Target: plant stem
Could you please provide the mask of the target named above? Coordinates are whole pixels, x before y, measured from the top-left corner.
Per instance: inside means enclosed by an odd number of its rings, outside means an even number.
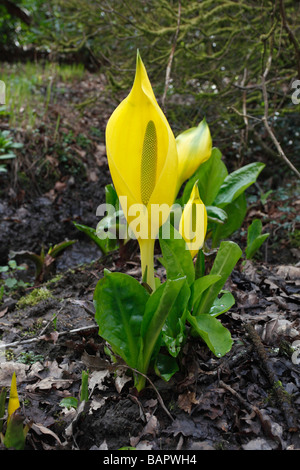
[[[142,277],[147,283],[151,288],[153,292],[155,290],[154,267],[154,251],[155,239],[149,238],[147,239],[139,239],[139,245],[140,247],[141,259]],[[146,278],[144,277],[146,273]]]
[[[135,377],[135,387],[137,391],[138,392],[139,392],[145,388],[146,382],[146,378],[144,374],[142,375],[138,373],[137,373]]]

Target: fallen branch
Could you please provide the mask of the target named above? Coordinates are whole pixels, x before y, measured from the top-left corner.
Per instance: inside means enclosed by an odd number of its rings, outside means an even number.
[[[270,366],[268,362],[268,358],[260,337],[253,326],[249,323],[244,325],[244,326],[252,342],[259,357],[260,365],[265,374],[276,397],[276,399],[282,411],[284,416],[290,432],[298,432],[298,426],[295,420],[295,413],[294,413],[290,402],[290,398],[276,375]]]
[[[39,336],[25,340],[20,340],[15,342],[9,343],[0,343],[0,349],[5,349],[9,347],[9,348],[16,347],[20,345],[23,345],[45,340],[45,336],[40,334]],[[97,329],[98,331],[98,325],[89,325],[91,326],[86,326],[79,328],[77,328],[70,330],[56,333],[58,338],[65,335],[70,334],[74,334],[93,329]],[[45,329],[43,329],[44,333]]]

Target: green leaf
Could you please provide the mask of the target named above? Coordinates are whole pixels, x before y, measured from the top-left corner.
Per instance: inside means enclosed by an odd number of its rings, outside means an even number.
[[[89,397],[88,384],[89,372],[83,370],[82,373],[81,390],[80,397],[80,401],[88,401]]]
[[[217,194],[213,204],[221,208],[225,207],[225,206],[233,201],[245,191],[250,185],[254,183],[262,170],[265,166],[265,164],[259,162],[255,162],[244,166],[228,175],[225,179]]]
[[[96,229],[95,229],[91,227],[80,224],[76,223],[78,222],[73,221],[73,223],[77,229],[83,232],[93,240],[103,253],[103,254],[107,254],[106,240],[103,240],[98,237],[96,233]]]
[[[115,208],[116,211],[119,210],[119,201],[118,196],[113,185],[111,184],[109,184],[105,186],[105,196],[106,204],[111,205]]]
[[[7,265],[5,266],[0,266],[0,272],[8,272],[9,270],[9,266]]]
[[[67,248],[77,242],[77,240],[66,240],[54,246],[49,249],[48,254],[55,258],[57,257],[59,253]]]
[[[142,322],[146,305],[149,295],[136,279],[124,273],[106,272],[104,277],[97,284],[94,293],[94,303],[96,311],[95,318],[99,326],[99,335],[107,341],[111,346],[114,352],[123,358],[126,363],[131,367],[136,368],[139,354],[140,334]]]
[[[16,158],[16,155],[13,153],[7,153],[9,154],[5,154],[0,156],[0,160],[12,159]]]
[[[64,407],[68,409],[74,408],[77,409],[78,405],[78,399],[74,397],[66,397],[62,399],[59,404],[60,407]]]
[[[182,277],[174,280],[170,279],[160,286],[148,299],[141,327],[141,335],[143,342],[143,348],[142,355],[144,364],[149,364],[152,353],[167,318],[170,313],[179,317],[183,314],[183,305],[180,301],[180,297],[184,288],[185,291],[186,283],[186,278]]]
[[[207,275],[197,279],[193,284],[191,290],[192,288],[190,303],[190,307],[192,310],[193,306],[197,312],[197,305],[199,305],[200,300],[203,293],[206,290],[211,286],[221,279],[221,274],[216,274],[218,275]]]
[[[172,336],[167,328],[163,327],[162,336],[162,346],[165,346],[169,353],[173,357],[177,357],[186,339],[187,334],[185,321],[188,310],[185,311],[181,319],[178,320],[177,331],[176,335]]]
[[[193,261],[190,253],[184,240],[176,229],[170,225],[169,226],[171,235],[169,239],[165,237],[165,239],[160,236],[159,241],[163,257],[159,259],[162,265],[165,267],[167,275],[167,279],[175,279],[181,277],[186,276],[189,285],[191,285],[195,277],[195,273]],[[163,227],[166,228],[166,223]]]
[[[156,290],[148,299],[140,331],[141,337],[141,345],[139,361],[137,369],[142,373],[146,374],[152,357],[162,330],[164,324],[169,314],[173,309],[177,309],[177,316],[179,317],[182,313],[182,304],[180,300],[181,295],[187,279],[183,277],[178,279],[169,279]],[[145,377],[138,377],[136,384],[138,391],[143,388],[145,381]]]
[[[4,440],[4,444],[6,448],[11,449],[19,450],[23,450],[25,446],[26,432],[26,427],[23,426],[24,418],[21,414],[18,408],[11,416],[7,427]]]
[[[17,279],[13,278],[6,278],[4,282],[5,286],[9,288],[10,289],[15,288],[18,283]]]
[[[260,219],[255,219],[251,224],[248,229],[247,240],[247,246],[245,251],[247,259],[251,259],[259,249],[263,243],[269,235],[269,233],[261,234],[262,230],[262,223]]]
[[[209,315],[216,317],[226,312],[235,304],[235,300],[232,294],[228,291],[221,291],[222,294],[220,298],[219,297],[215,299],[212,306],[209,311]]]
[[[213,238],[212,247],[218,247],[220,240],[228,238],[237,230],[241,227],[247,212],[247,203],[245,193],[240,194],[234,201],[228,204],[224,209],[226,213],[227,217],[227,221],[223,225],[215,224],[213,231]]]
[[[175,357],[179,354],[182,345],[185,340],[186,336],[186,327],[185,327],[187,311],[187,307],[191,292],[187,282],[185,282],[178,297],[176,304],[171,309],[167,317],[162,329],[162,339],[170,354]]]
[[[221,159],[222,155],[219,149],[213,147],[211,157],[201,165],[185,186],[182,198],[182,203],[186,204],[189,199],[194,184],[198,179],[198,185],[200,196],[204,204],[207,206],[213,205],[214,200],[224,180],[228,174],[228,172],[225,165]]]
[[[156,374],[164,380],[169,381],[174,374],[179,370],[178,364],[175,358],[164,354],[159,353],[156,359],[155,366],[154,366]]]
[[[225,210],[218,208],[220,207],[212,206],[206,206],[208,222],[214,222],[222,225],[227,221],[228,217],[228,216]]]
[[[195,279],[197,279],[205,275],[205,256],[201,247],[198,252],[195,264]]]
[[[231,241],[225,241],[220,243],[220,247],[216,256],[214,263],[210,272],[210,275],[219,275],[221,276],[220,280],[210,286],[202,295],[200,303],[197,310],[197,314],[208,314],[213,304],[219,293],[222,289],[225,283],[242,254],[242,251],[239,246],[235,243]]]
[[[209,348],[215,356],[220,357],[224,356],[231,348],[233,343],[230,332],[223,326],[219,320],[212,316],[208,314],[202,314],[195,316],[189,314],[187,318],[193,329],[205,342]]]
[[[189,287],[187,282],[184,282],[181,289],[179,299],[178,297],[177,302],[170,311],[166,320],[164,327],[164,331],[168,331],[171,336],[175,337],[179,331],[179,327],[178,322],[183,316],[189,300],[191,291]]]

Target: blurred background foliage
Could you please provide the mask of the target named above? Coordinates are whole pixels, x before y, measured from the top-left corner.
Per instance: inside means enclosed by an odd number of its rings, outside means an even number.
[[[51,0],[22,0],[16,1],[0,0],[0,46],[1,62],[31,61],[37,63],[80,64],[93,74],[103,74],[106,78],[106,91],[114,107],[127,92],[132,83],[135,66],[136,50],[139,49],[157,97],[167,116],[175,134],[198,123],[205,116],[210,126],[214,142],[229,159],[232,169],[260,158],[271,165],[266,171],[274,171],[274,165],[283,172],[292,170],[278,155],[278,151],[264,124],[265,117],[289,160],[297,167],[300,153],[300,105],[292,103],[293,82],[300,79],[300,2],[292,0],[128,0]],[[264,83],[266,95],[262,86],[262,77],[265,73]]]

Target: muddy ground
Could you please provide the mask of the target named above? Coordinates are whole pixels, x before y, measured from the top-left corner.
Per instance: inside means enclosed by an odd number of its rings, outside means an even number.
[[[72,219],[92,225],[96,221],[94,210],[95,200],[103,202],[104,184],[83,185],[78,189],[67,188],[60,196],[60,201],[40,197],[27,204],[15,207],[7,201],[2,201],[2,208],[7,204],[2,222],[2,263],[4,263],[4,247],[8,248],[40,250],[41,244],[57,243],[65,238],[78,240],[72,247],[68,248],[57,262],[56,271],[41,284],[22,287],[4,296],[0,309],[0,327],[3,357],[0,366],[0,383],[8,386],[13,370],[17,372],[19,392],[25,417],[32,425],[26,441],[26,449],[103,449],[114,450],[127,446],[150,450],[180,450],[300,449],[299,427],[300,423],[299,359],[292,345],[300,339],[299,299],[300,268],[294,264],[270,264],[261,259],[237,265],[227,285],[236,298],[236,305],[222,317],[222,322],[231,332],[234,342],[231,352],[221,359],[215,358],[200,341],[190,338],[182,352],[180,370],[167,384],[150,372],[148,387],[137,397],[128,369],[110,362],[93,316],[93,290],[105,267],[111,270],[126,272],[140,279],[139,256],[135,246],[128,258],[121,258],[118,251],[104,257],[96,246],[73,227]],[[84,408],[68,409],[60,406],[61,399],[69,396],[79,398],[82,370],[89,370],[89,399]],[[34,305],[24,305],[19,301],[38,287],[43,294]],[[24,273],[33,276],[33,270]]]
[[[294,183],[288,183],[292,191],[280,203],[276,197],[263,205],[259,198],[252,198],[259,189],[253,188],[251,195],[252,199],[245,224],[235,238],[244,250],[247,224],[256,216],[263,217],[265,228],[271,235],[254,261],[239,261],[226,286],[235,295],[236,305],[220,318],[232,335],[234,342],[231,352],[221,359],[214,357],[200,339],[189,338],[180,356],[180,369],[169,382],[162,381],[150,370],[146,389],[137,395],[134,389],[130,371],[125,365],[111,362],[104,343],[99,336],[94,317],[92,298],[94,289],[105,268],[128,273],[140,280],[140,262],[137,247],[133,244],[126,253],[115,252],[103,257],[98,247],[74,227],[73,221],[95,227],[97,222],[96,207],[104,201],[104,189],[110,178],[102,139],[91,154],[84,150],[84,158],[89,172],[80,180],[62,172],[48,185],[50,175],[40,174],[44,181],[37,189],[33,178],[32,189],[27,179],[32,177],[32,167],[25,168],[26,180],[13,185],[6,175],[0,202],[0,266],[7,265],[11,251],[29,250],[37,253],[66,239],[78,241],[63,252],[43,279],[36,283],[34,266],[27,259],[24,270],[12,273],[19,283],[15,288],[5,290],[0,305],[0,385],[9,387],[13,371],[17,373],[18,389],[24,417],[31,427],[26,440],[26,450],[114,450],[129,446],[144,450],[300,450],[300,355],[296,348],[300,338],[299,294],[300,286],[299,248],[291,235],[299,203],[294,191]],[[76,408],[61,407],[62,398],[69,397],[79,398],[82,372],[89,370],[89,400]],[[48,157],[50,170],[58,165],[57,154]],[[156,265],[159,274],[164,275],[158,259]],[[105,112],[100,123],[104,132]]]

